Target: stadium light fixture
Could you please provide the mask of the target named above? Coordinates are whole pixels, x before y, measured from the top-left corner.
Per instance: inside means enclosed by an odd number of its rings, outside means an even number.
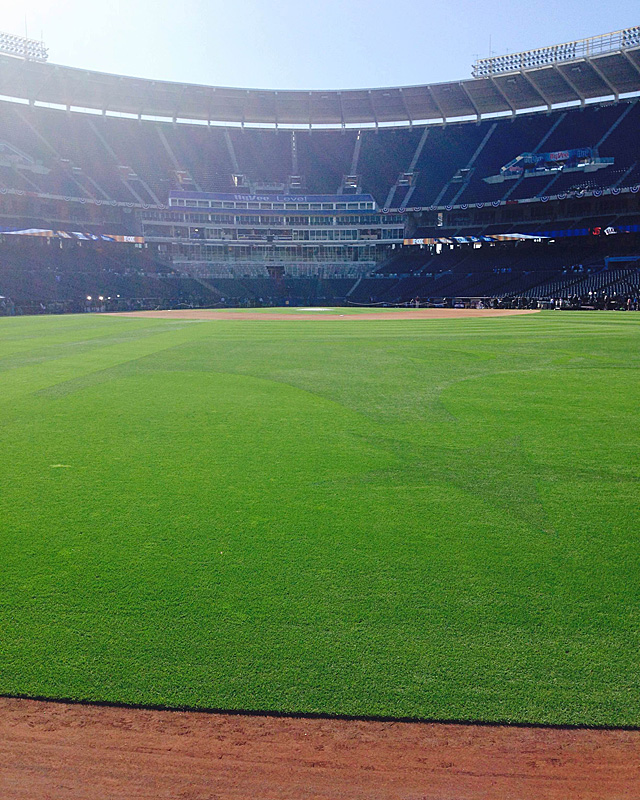
[[[48,60],[48,50],[42,41],[27,38],[7,33],[0,32],[0,53],[28,60],[44,62]]]
[[[512,54],[479,59],[473,64],[472,75],[476,78],[483,78],[580,59],[588,58],[606,53],[620,51],[630,48],[640,46],[640,26],[633,27],[589,38]]]

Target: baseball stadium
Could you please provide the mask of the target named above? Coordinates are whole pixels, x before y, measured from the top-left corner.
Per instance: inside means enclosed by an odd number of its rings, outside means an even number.
[[[640,798],[640,527],[638,523],[640,427],[640,26],[528,51],[477,59],[467,80],[363,90],[257,90],[142,79],[51,63],[41,41],[0,34],[0,367],[2,375],[0,646],[0,796],[4,798],[460,798]]]

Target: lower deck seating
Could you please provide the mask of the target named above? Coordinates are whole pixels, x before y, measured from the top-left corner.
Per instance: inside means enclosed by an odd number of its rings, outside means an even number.
[[[405,248],[377,273],[357,278],[326,278],[321,275],[298,277],[283,273],[229,276],[221,278],[194,277],[158,258],[154,251],[123,244],[64,241],[15,237],[0,244],[0,314],[29,313],[186,306],[387,305],[449,301],[459,298],[524,298],[535,300],[608,297],[636,299],[640,291],[640,244],[634,234],[615,243],[611,239],[574,241],[568,244],[503,244],[473,248],[469,246],[453,247],[439,254]]]

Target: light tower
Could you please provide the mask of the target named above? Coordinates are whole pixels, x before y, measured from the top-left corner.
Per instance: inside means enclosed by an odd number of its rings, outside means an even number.
[[[32,39],[12,34],[0,32],[0,53],[8,55],[26,60],[44,62],[48,60],[48,50],[42,41]]]

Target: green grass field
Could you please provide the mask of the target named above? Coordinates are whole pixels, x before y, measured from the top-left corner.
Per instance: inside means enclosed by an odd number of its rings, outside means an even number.
[[[85,316],[0,319],[0,693],[181,706],[550,723],[640,725],[640,424],[640,313],[547,313],[509,318],[420,321],[181,321]]]

